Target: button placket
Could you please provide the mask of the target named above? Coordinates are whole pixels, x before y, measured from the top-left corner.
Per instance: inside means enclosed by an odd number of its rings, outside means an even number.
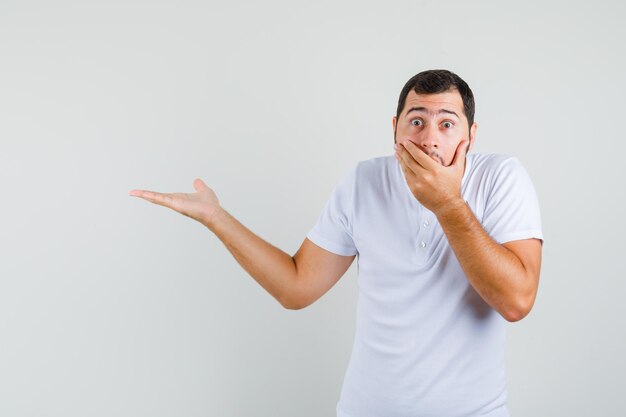
[[[423,216],[421,222],[421,228],[422,230],[420,234],[421,235],[419,241],[418,246],[420,250],[425,250],[429,244],[427,242],[430,235],[429,229],[431,224],[429,219],[426,217],[426,213],[423,213]]]

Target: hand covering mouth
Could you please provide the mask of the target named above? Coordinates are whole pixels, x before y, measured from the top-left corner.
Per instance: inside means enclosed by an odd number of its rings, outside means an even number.
[[[440,157],[437,153],[432,153],[427,155],[432,158],[432,159],[441,164],[443,164],[443,163]]]

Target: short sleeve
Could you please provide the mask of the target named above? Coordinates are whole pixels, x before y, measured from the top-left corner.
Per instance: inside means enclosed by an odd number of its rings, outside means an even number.
[[[348,256],[357,254],[357,250],[353,238],[352,226],[353,224],[353,209],[354,193],[356,182],[357,165],[351,168],[336,185],[332,191],[315,225],[306,236],[310,240],[322,248],[339,255]]]
[[[500,244],[510,241],[533,238],[543,239],[539,204],[535,189],[527,172],[517,157],[510,156],[497,167],[487,195],[482,225],[489,235]]]

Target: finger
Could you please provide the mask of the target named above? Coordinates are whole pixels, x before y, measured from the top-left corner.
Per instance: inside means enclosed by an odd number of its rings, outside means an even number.
[[[194,188],[199,192],[206,190],[208,187],[200,178],[196,178],[193,183]]]
[[[398,149],[396,151],[396,156],[400,164],[401,168],[405,173],[405,174],[409,172],[413,173],[412,168],[410,168],[410,164],[414,163],[414,161],[405,149],[400,145],[398,145]]]
[[[461,166],[464,162],[469,149],[469,141],[465,140],[462,140],[457,147],[453,160],[450,165],[453,166]]]
[[[173,198],[168,194],[161,193],[145,190],[132,190],[130,193],[131,196],[136,196],[153,203],[164,206],[169,208],[173,208]]]
[[[428,170],[432,169],[436,169],[437,162],[436,162],[429,156],[423,151],[419,148],[411,141],[407,140],[401,144],[404,148],[421,167]]]
[[[404,155],[405,156],[400,156],[400,150],[398,150],[396,154],[396,156],[399,162],[401,170],[404,172],[405,176],[407,179],[412,178],[414,178],[415,174],[415,173],[407,164],[407,160],[406,162],[407,154],[405,150]]]
[[[400,167],[401,170],[406,174],[408,170],[404,161],[401,156],[397,153],[396,155],[396,159],[398,160]]]
[[[425,169],[423,165],[420,164],[409,150],[401,144],[400,144],[397,151],[399,156],[404,162],[408,169],[413,173],[417,175],[423,174]]]

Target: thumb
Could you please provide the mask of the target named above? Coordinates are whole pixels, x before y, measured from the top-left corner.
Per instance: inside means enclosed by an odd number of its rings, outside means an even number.
[[[194,188],[199,192],[206,190],[208,187],[200,178],[196,178],[193,183]]]
[[[450,165],[463,167],[465,162],[465,158],[469,149],[469,141],[467,140],[463,140],[458,144],[452,163]]]

